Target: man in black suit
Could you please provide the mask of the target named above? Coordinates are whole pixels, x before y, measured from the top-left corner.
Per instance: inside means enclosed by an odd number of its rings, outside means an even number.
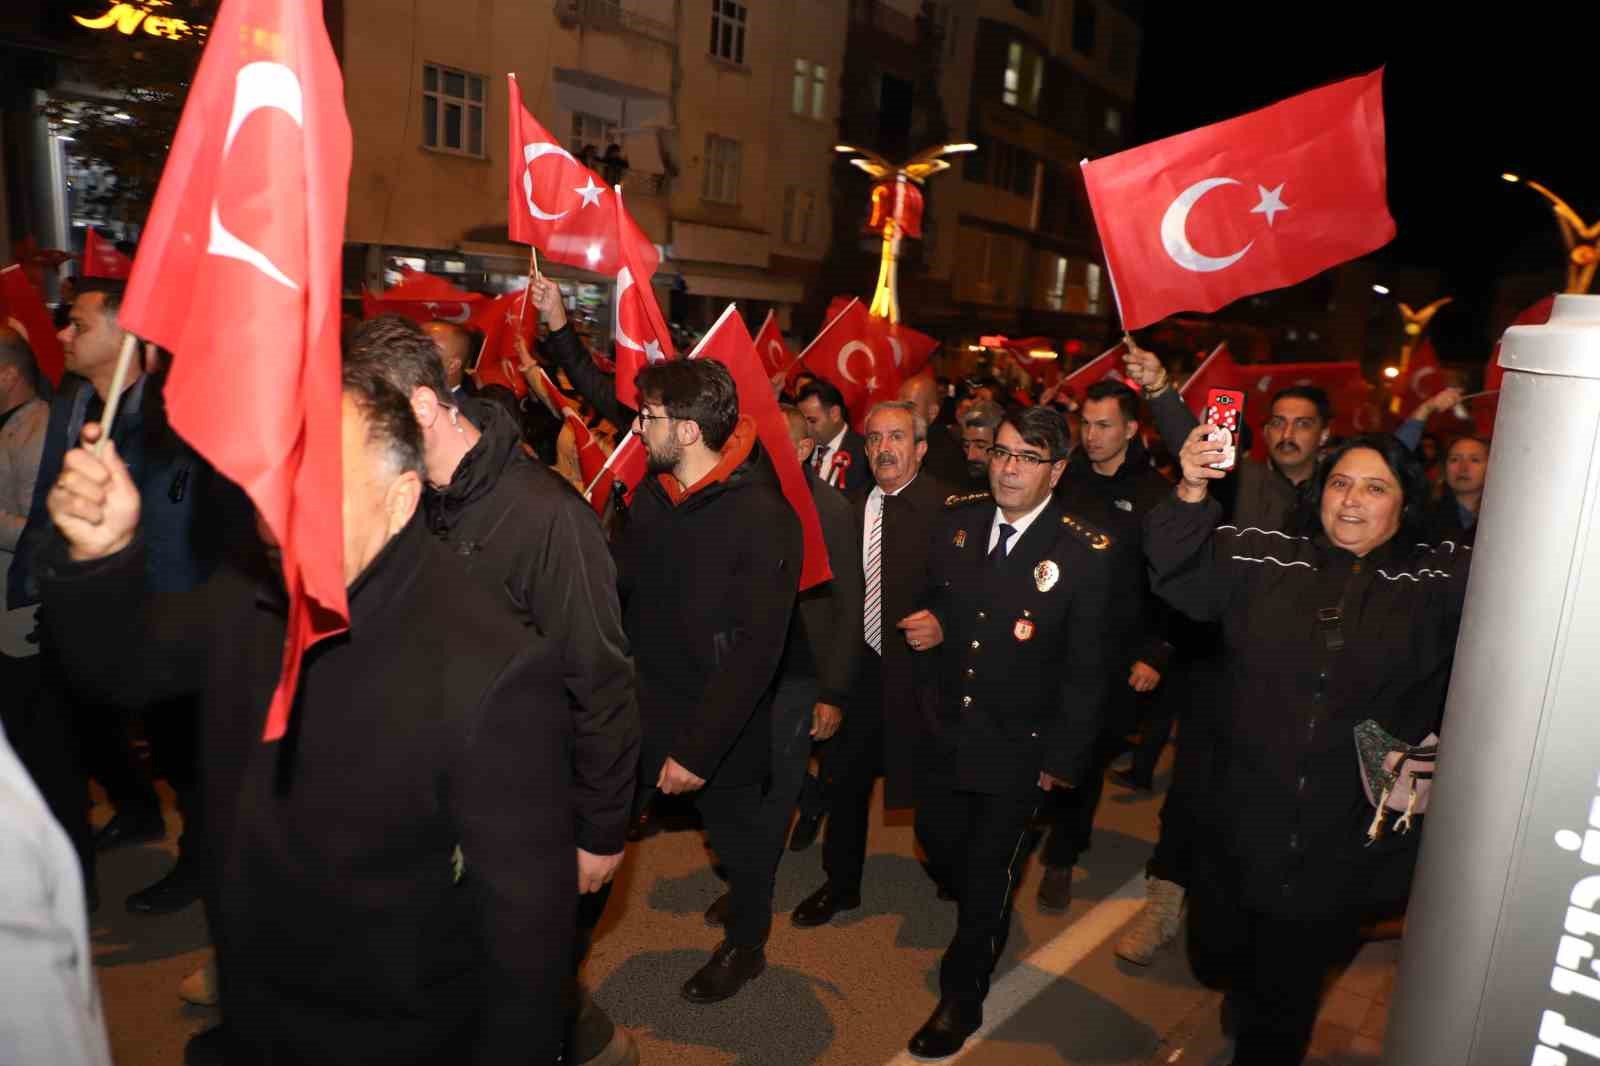
[[[1012,890],[1026,856],[1031,821],[1048,791],[1081,783],[1099,728],[1106,679],[1102,633],[1109,600],[1111,538],[1056,504],[1051,491],[1066,470],[1068,431],[1063,418],[1050,408],[1031,407],[1014,414],[1002,424],[990,460],[991,492],[951,498],[931,549],[929,595],[934,621],[928,640],[937,644],[937,697],[928,704],[916,754],[916,831],[937,881],[959,901],[958,929],[941,962],[939,1007],[908,1043],[911,1054],[930,1060],[953,1056],[982,1022],[982,1006],[1009,927]]]
[[[812,468],[824,482],[848,494],[864,491],[871,486],[872,478],[865,455],[863,438],[848,427],[848,413],[841,392],[830,382],[818,379],[805,386],[798,394],[797,406],[807,423],[809,436],[817,443],[811,460]]]
[[[862,662],[846,718],[824,761],[831,811],[823,852],[828,881],[795,908],[791,919],[801,928],[826,925],[837,912],[859,907],[872,785],[881,766],[885,776],[885,806],[902,807],[911,805],[911,744],[930,667],[926,653],[934,617],[925,610],[928,585],[927,562],[931,532],[947,494],[945,487],[921,471],[929,427],[912,404],[896,401],[877,404],[866,418],[866,452],[876,486],[851,498],[863,527],[863,571],[865,579]]]

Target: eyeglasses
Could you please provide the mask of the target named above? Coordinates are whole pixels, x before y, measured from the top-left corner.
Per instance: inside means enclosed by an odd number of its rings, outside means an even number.
[[[671,421],[673,416],[669,415],[652,415],[642,409],[636,413],[635,423],[640,426],[641,430],[647,428],[650,421],[657,420],[662,420]]]
[[[1031,453],[1015,452],[1000,446],[996,445],[988,448],[988,455],[991,462],[1003,466],[1008,460],[1016,459],[1024,470],[1035,470],[1041,465],[1048,464],[1054,461],[1049,457]]]

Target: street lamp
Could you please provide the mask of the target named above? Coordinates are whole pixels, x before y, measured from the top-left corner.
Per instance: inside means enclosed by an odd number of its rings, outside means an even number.
[[[873,192],[872,228],[881,230],[883,238],[878,281],[869,309],[870,314],[898,324],[897,265],[902,235],[921,237],[921,195],[917,188],[929,177],[950,168],[948,156],[975,151],[978,146],[968,141],[935,146],[920,151],[905,163],[896,165],[873,151],[846,144],[835,145],[835,152],[856,157],[848,162],[877,180]]]
[[[1600,255],[1600,223],[1587,226],[1572,208],[1542,184],[1506,171],[1500,177],[1510,184],[1521,184],[1538,193],[1550,203],[1560,226],[1563,238],[1568,250],[1566,292],[1572,294],[1587,293],[1592,282]]]

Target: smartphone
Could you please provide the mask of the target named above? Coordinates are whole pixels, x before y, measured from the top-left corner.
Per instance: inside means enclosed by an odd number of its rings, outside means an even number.
[[[1204,421],[1214,427],[1211,436],[1212,442],[1221,444],[1224,450],[1224,460],[1210,465],[1215,469],[1231,471],[1235,467],[1237,456],[1237,443],[1244,416],[1245,393],[1238,390],[1213,388],[1208,392]]]

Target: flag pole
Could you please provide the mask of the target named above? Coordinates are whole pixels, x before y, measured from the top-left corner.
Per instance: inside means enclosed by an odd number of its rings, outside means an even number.
[[[518,323],[519,333],[525,321],[525,314],[529,291],[538,274],[537,255],[536,246],[530,244],[530,262],[527,281],[519,309]]]
[[[93,446],[93,455],[98,459],[102,454],[106,444],[110,439],[132,357],[138,346],[139,338],[131,332],[125,332],[110,390],[110,395],[106,398],[103,416],[100,423],[101,433],[100,437]]]

